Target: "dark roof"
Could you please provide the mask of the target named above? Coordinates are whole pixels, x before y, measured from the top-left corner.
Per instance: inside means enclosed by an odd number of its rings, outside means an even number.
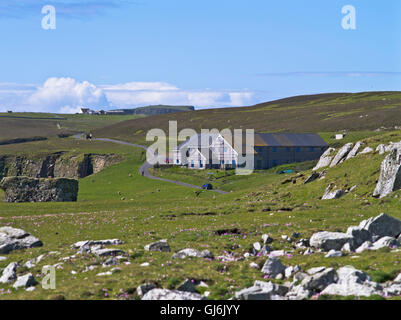
[[[318,134],[310,133],[255,133],[255,140],[254,142],[255,146],[261,146],[278,147],[282,146],[287,147],[327,147],[326,143]]]

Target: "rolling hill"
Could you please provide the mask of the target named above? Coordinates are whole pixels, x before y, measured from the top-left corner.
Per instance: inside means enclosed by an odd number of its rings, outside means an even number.
[[[154,116],[140,119],[134,119],[95,130],[94,134],[98,137],[112,137],[135,142],[144,141],[148,130],[154,128],[160,128],[167,132],[169,121],[178,121],[178,129],[191,128],[198,131],[202,128],[233,129],[245,129],[250,128],[260,132],[335,132],[340,130],[359,131],[372,131],[382,127],[394,128],[401,125],[401,92],[365,92],[363,93],[338,93],[298,96],[260,104],[248,107],[211,109]]]

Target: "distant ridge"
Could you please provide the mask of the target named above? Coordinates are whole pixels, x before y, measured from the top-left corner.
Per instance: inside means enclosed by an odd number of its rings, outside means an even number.
[[[139,115],[156,115],[172,113],[193,111],[195,110],[194,106],[180,106],[160,105],[153,105],[149,106],[130,109],[119,109],[110,111],[107,113],[111,113],[113,112],[128,115],[136,114]]]

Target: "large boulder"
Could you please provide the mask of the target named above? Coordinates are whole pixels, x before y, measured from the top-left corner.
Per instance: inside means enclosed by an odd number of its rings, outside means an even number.
[[[336,251],[341,250],[344,244],[348,243],[352,240],[352,236],[344,233],[322,231],[324,232],[319,232],[312,235],[310,239],[310,246],[321,249],[325,251],[336,250]]]
[[[374,236],[385,237],[385,236],[392,237],[398,237],[401,233],[401,221],[397,219],[386,214],[382,213],[379,216],[365,220],[360,223],[359,227],[368,231]]]
[[[302,280],[301,285],[307,290],[315,292],[319,292],[323,290],[329,285],[336,282],[338,278],[337,277],[336,271],[332,268],[326,268],[322,271],[306,277]]]
[[[324,194],[321,199],[323,200],[327,200],[338,199],[345,195],[345,191],[344,191],[340,189],[334,189],[333,191],[333,186],[331,185],[329,185],[326,189]]]
[[[0,227],[0,254],[7,254],[15,250],[17,250],[42,246],[43,244],[39,239],[33,236],[27,232],[23,230],[10,227]]]
[[[322,155],[319,160],[317,164],[313,169],[314,171],[319,169],[325,167],[329,166],[333,158],[333,156],[332,155],[335,150],[334,148],[328,148]]]
[[[284,273],[286,268],[281,262],[281,260],[277,257],[269,257],[263,266],[261,271],[271,277],[274,278],[278,275]]]
[[[353,144],[351,143],[347,143],[341,148],[340,149],[337,154],[334,158],[330,164],[330,167],[333,167],[337,165],[346,159],[347,156],[352,149],[353,148]]]
[[[73,179],[64,179],[66,178],[53,179],[20,177],[5,177],[0,183],[0,188],[4,190],[5,194],[5,201],[8,202],[73,202],[77,201],[78,189],[78,181]]]
[[[375,294],[380,294],[381,288],[377,283],[370,281],[369,277],[362,271],[358,270],[351,266],[345,266],[337,270],[338,281],[326,287],[321,293],[328,295],[353,296],[363,296],[368,297]]]
[[[362,143],[361,142],[357,142],[350,152],[348,154],[346,158],[346,160],[348,160],[355,157],[358,153],[360,148],[361,148]]]
[[[20,265],[18,263],[14,262],[12,262],[3,270],[2,275],[0,278],[0,283],[9,283],[17,279],[17,272],[16,274],[17,269]]]
[[[347,230],[346,234],[352,237],[352,239],[350,243],[350,247],[353,251],[354,250],[359,247],[365,242],[368,241],[372,241],[372,234],[367,230],[360,227],[352,226],[347,229]]]
[[[374,197],[378,197],[382,198],[397,190],[401,188],[401,169],[400,171],[401,163],[401,148],[395,148],[386,156],[381,165],[381,170],[379,179],[373,194]]]
[[[205,300],[206,298],[198,293],[194,293],[182,291],[173,290],[161,289],[153,289],[149,291],[143,296],[142,300]]]

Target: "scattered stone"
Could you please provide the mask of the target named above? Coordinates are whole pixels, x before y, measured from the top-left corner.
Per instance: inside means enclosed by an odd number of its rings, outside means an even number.
[[[188,257],[214,259],[214,257],[212,253],[208,250],[201,251],[193,249],[188,248],[186,249],[180,250],[180,251],[172,256],[173,259],[184,259]]]
[[[330,167],[333,167],[344,161],[346,157],[349,153],[353,147],[353,144],[351,143],[347,143],[341,148],[339,150],[337,154],[334,158],[330,164]]]
[[[143,267],[147,267],[151,265],[147,262],[143,263],[139,266]]]
[[[374,150],[373,149],[369,147],[365,147],[359,154],[365,154],[372,153]]]
[[[279,274],[283,273],[285,271],[286,267],[283,265],[278,257],[269,257],[262,268],[262,270],[261,271],[271,277],[274,278]]]
[[[357,253],[362,253],[362,252],[371,248],[372,248],[372,242],[368,241],[365,242],[359,247],[354,251]]]
[[[2,256],[0,256],[0,262],[3,261],[7,260],[7,258]]]
[[[379,144],[381,145],[378,145],[375,151],[380,153],[378,154],[380,155],[384,154],[386,150],[385,150],[386,148],[384,144]]]
[[[262,240],[264,244],[269,244],[273,242],[274,240],[273,238],[266,234],[263,234],[262,236]]]
[[[328,268],[320,272],[314,274],[305,278],[301,283],[307,290],[319,292],[323,291],[327,286],[337,281],[337,275],[334,269],[332,268]]]
[[[333,190],[332,191],[333,187],[332,185],[329,185],[326,189],[324,193],[324,194],[321,199],[323,200],[327,200],[338,199],[342,197],[345,193],[344,191],[340,189]]]
[[[257,263],[253,262],[251,263],[250,263],[249,267],[250,265],[250,267],[255,269],[259,269],[259,265]]]
[[[9,283],[15,280],[17,277],[16,271],[19,266],[20,266],[18,263],[14,262],[12,262],[4,269],[1,277],[0,278],[0,283]]]
[[[147,251],[153,251],[166,252],[170,252],[171,250],[167,239],[165,239],[147,245],[143,248]]]
[[[304,286],[300,285],[292,287],[292,289],[286,294],[286,298],[289,300],[302,300],[309,299],[312,295],[313,293],[305,288]]]
[[[73,244],[72,247],[79,249],[80,248],[84,246],[89,246],[89,247],[97,245],[119,245],[124,244],[124,242],[118,239],[107,239],[105,240],[90,240],[80,241]]]
[[[325,255],[326,258],[341,257],[342,257],[342,253],[341,251],[331,250]]]
[[[103,267],[107,267],[117,265],[119,264],[119,260],[115,257],[112,257],[108,259],[102,264]]]
[[[328,148],[322,155],[319,160],[317,164],[313,169],[313,171],[315,171],[321,168],[329,166],[333,158],[332,153],[336,150],[333,148]]]
[[[344,233],[323,231],[323,232],[314,233],[310,240],[310,246],[327,251],[333,250],[340,251],[344,244],[351,241],[352,237]]]
[[[309,255],[314,253],[314,252],[311,248],[307,248],[303,254],[304,255]]]
[[[310,244],[309,239],[301,239],[296,243],[296,247],[299,248],[306,248],[310,247]]]
[[[187,279],[177,287],[177,290],[180,291],[188,292],[197,293],[196,287],[201,283],[198,281],[193,280],[189,279]]]
[[[30,292],[34,291],[37,289],[33,286],[26,288],[25,291]]]
[[[78,193],[78,181],[74,179],[58,178],[54,179],[40,178],[33,178],[23,177],[6,177],[1,180],[0,184],[0,188],[4,190],[5,194],[5,201],[8,202],[76,202]]]
[[[252,287],[244,289],[238,292],[236,292],[235,297],[238,300],[274,300],[276,296],[283,296],[288,293],[288,287],[281,285],[275,284],[271,282],[256,281]]]
[[[142,299],[145,294],[150,291],[156,288],[153,284],[149,283],[145,283],[147,284],[143,284],[137,287],[136,291],[139,297]]]
[[[297,273],[301,270],[299,266],[297,264],[295,267],[291,266],[287,267],[284,272],[285,279],[286,278],[290,278],[293,274]]]
[[[253,249],[257,251],[258,253],[261,249],[261,244],[259,242],[255,242],[253,245]]]
[[[99,249],[93,250],[92,248],[91,252],[99,256],[99,257],[114,256],[120,255],[123,254],[127,254],[123,251],[118,249]]]
[[[387,248],[399,247],[399,243],[398,242],[395,238],[386,236],[381,238],[375,242],[373,244],[371,250],[378,250],[382,248],[389,247]]]
[[[23,276],[18,277],[16,282],[14,283],[13,287],[16,289],[23,287],[27,288],[33,286],[37,283],[32,274],[30,273]]]
[[[23,249],[43,246],[43,243],[38,239],[22,229],[18,229],[10,227],[0,227],[0,254],[7,254],[15,250],[19,250]]]
[[[311,268],[307,270],[307,274],[312,275],[322,272],[327,269],[325,268],[327,267],[313,267],[315,268]]]
[[[271,251],[269,254],[269,257],[281,257],[286,255],[286,252],[283,250],[273,250],[275,251]]]
[[[316,180],[320,177],[320,174],[316,172],[314,172],[305,180],[304,184],[307,184],[312,182]]]
[[[142,300],[204,300],[207,299],[203,296],[197,293],[193,293],[174,290],[160,289],[153,289],[149,291],[143,296]]]

